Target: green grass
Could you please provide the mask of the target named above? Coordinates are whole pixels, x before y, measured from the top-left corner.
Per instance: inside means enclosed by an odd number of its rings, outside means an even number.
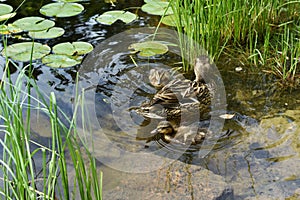
[[[0,181],[4,185],[0,189],[0,198],[3,199],[92,199],[102,199],[101,189],[102,187],[102,174],[98,172],[95,160],[87,149],[81,146],[76,126],[74,122],[76,118],[76,108],[73,118],[69,120],[67,125],[62,122],[61,116],[65,116],[64,122],[68,119],[58,107],[54,93],[48,95],[40,91],[34,79],[30,78],[31,65],[21,68],[11,61],[6,59],[6,64],[1,83],[0,102],[0,144],[3,151],[0,162],[0,170],[3,174]],[[34,111],[48,116],[50,120],[52,136],[49,146],[45,146],[36,142],[31,132],[30,123],[30,116]],[[14,80],[9,71],[9,65],[13,65],[18,69],[17,76]],[[75,174],[69,174],[70,169],[74,168]],[[67,157],[71,157],[70,161],[67,167]],[[35,97],[30,93],[36,93]],[[39,166],[35,163],[41,163]],[[71,178],[74,180],[70,183]]]
[[[174,12],[175,24],[180,36],[179,38],[182,51],[182,56],[184,60],[190,60],[197,56],[195,52],[199,52],[191,42],[193,40],[205,49],[210,56],[216,61],[220,56],[229,55],[233,58],[245,57],[249,66],[253,66],[252,69],[263,69],[266,71],[270,70],[279,77],[283,82],[295,82],[297,76],[297,61],[299,66],[300,38],[300,16],[299,12],[300,8],[300,0],[292,1],[278,0],[280,1],[267,0],[263,1],[245,0],[240,1],[236,0],[223,1],[219,0],[170,0],[171,6]],[[243,55],[232,55],[232,52],[237,52]],[[190,70],[187,64],[184,67],[186,71]],[[184,33],[188,39],[183,38]],[[200,54],[204,53],[200,51]]]

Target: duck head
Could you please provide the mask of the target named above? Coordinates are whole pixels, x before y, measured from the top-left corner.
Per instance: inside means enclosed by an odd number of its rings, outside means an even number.
[[[151,69],[149,75],[149,80],[152,85],[156,88],[160,89],[169,82],[170,78],[170,74],[167,70],[161,69]]]
[[[207,75],[210,68],[210,64],[209,57],[204,55],[197,57],[195,61],[194,68],[195,78],[195,82],[198,82],[196,83],[203,81],[203,77],[205,77]]]
[[[169,121],[161,121],[158,125],[156,129],[155,129],[150,133],[155,135],[157,134],[168,135],[174,135],[175,133],[175,131],[172,125]]]

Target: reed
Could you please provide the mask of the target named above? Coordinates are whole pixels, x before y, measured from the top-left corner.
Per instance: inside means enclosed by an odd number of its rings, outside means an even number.
[[[244,54],[251,66],[262,67],[265,69],[273,69],[281,72],[276,74],[283,80],[287,80],[287,76],[292,81],[297,71],[297,61],[299,64],[299,29],[300,25],[299,16],[300,0],[286,2],[285,0],[274,1],[270,0],[263,1],[245,0],[240,1],[236,0],[223,1],[219,0],[170,0],[170,4],[174,12],[174,16],[176,27],[179,33],[179,37],[183,60],[189,61],[199,54],[203,54],[204,49],[213,60],[216,60],[222,55],[226,54],[226,49],[241,49],[239,52]],[[288,70],[284,65],[279,67],[273,67],[274,61],[282,63],[289,63],[292,61]],[[289,56],[282,54],[273,55],[280,49],[289,51]],[[199,52],[190,41],[194,41],[204,48]],[[191,69],[186,63],[183,70],[187,71]],[[289,46],[289,50],[285,49]],[[184,35],[188,36],[185,39]]]
[[[77,136],[78,132],[75,124],[76,112],[71,120],[66,117],[68,124],[63,123],[61,116],[66,116],[58,107],[54,93],[48,95],[40,91],[35,81],[26,73],[31,68],[30,64],[23,68],[18,67],[15,63],[7,59],[4,74],[2,77],[0,87],[0,141],[3,152],[0,162],[0,171],[1,175],[0,182],[0,193],[1,199],[89,199],[102,199],[101,188],[102,175],[98,172],[95,160],[87,149],[81,146]],[[51,126],[52,138],[49,147],[36,142],[31,132],[30,123],[30,116],[32,112],[37,112],[45,114],[49,117]],[[18,70],[18,75],[14,80],[10,74],[9,69],[9,65],[14,65]],[[74,176],[69,173],[70,168],[75,170]],[[68,166],[66,157],[71,157]],[[30,91],[34,91],[36,95],[32,95]],[[71,177],[74,181],[70,182]]]
[[[283,33],[282,33],[278,36],[276,44],[273,48],[272,54],[273,58],[273,70],[270,72],[272,73],[280,77],[281,77],[282,83],[283,85],[294,86],[296,85],[294,84],[299,84],[300,78],[299,74],[297,74],[298,66],[300,62],[300,39],[294,39],[296,38],[295,33],[291,32],[290,27],[289,29],[287,25],[284,25],[283,29]]]

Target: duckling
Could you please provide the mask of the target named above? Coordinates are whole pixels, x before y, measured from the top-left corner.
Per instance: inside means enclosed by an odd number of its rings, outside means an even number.
[[[150,70],[149,75],[149,80],[152,86],[153,85],[158,90],[164,87],[170,80],[170,76],[171,76],[170,72],[164,69],[158,69],[154,68]]]
[[[194,125],[190,126],[181,126],[177,128],[176,128],[168,121],[162,121],[158,124],[157,128],[152,131],[151,132],[152,136],[153,134],[156,139],[159,134],[163,140],[169,143],[169,142],[173,142],[185,145],[191,144],[194,145],[202,143],[204,139],[208,132],[208,130],[204,128],[198,128],[200,127]]]

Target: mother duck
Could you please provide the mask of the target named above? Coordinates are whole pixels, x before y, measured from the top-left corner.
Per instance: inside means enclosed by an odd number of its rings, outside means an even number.
[[[203,77],[207,74],[210,67],[209,58],[206,56],[201,56],[195,59],[194,70],[195,78],[193,81],[185,79],[176,78],[170,81],[157,92],[149,103],[144,104],[136,111],[145,117],[154,118],[162,118],[167,117],[167,119],[180,117],[184,112],[194,112],[198,108],[197,113],[199,110],[200,114],[209,113],[210,109],[211,99],[213,96],[213,87],[205,83]]]

